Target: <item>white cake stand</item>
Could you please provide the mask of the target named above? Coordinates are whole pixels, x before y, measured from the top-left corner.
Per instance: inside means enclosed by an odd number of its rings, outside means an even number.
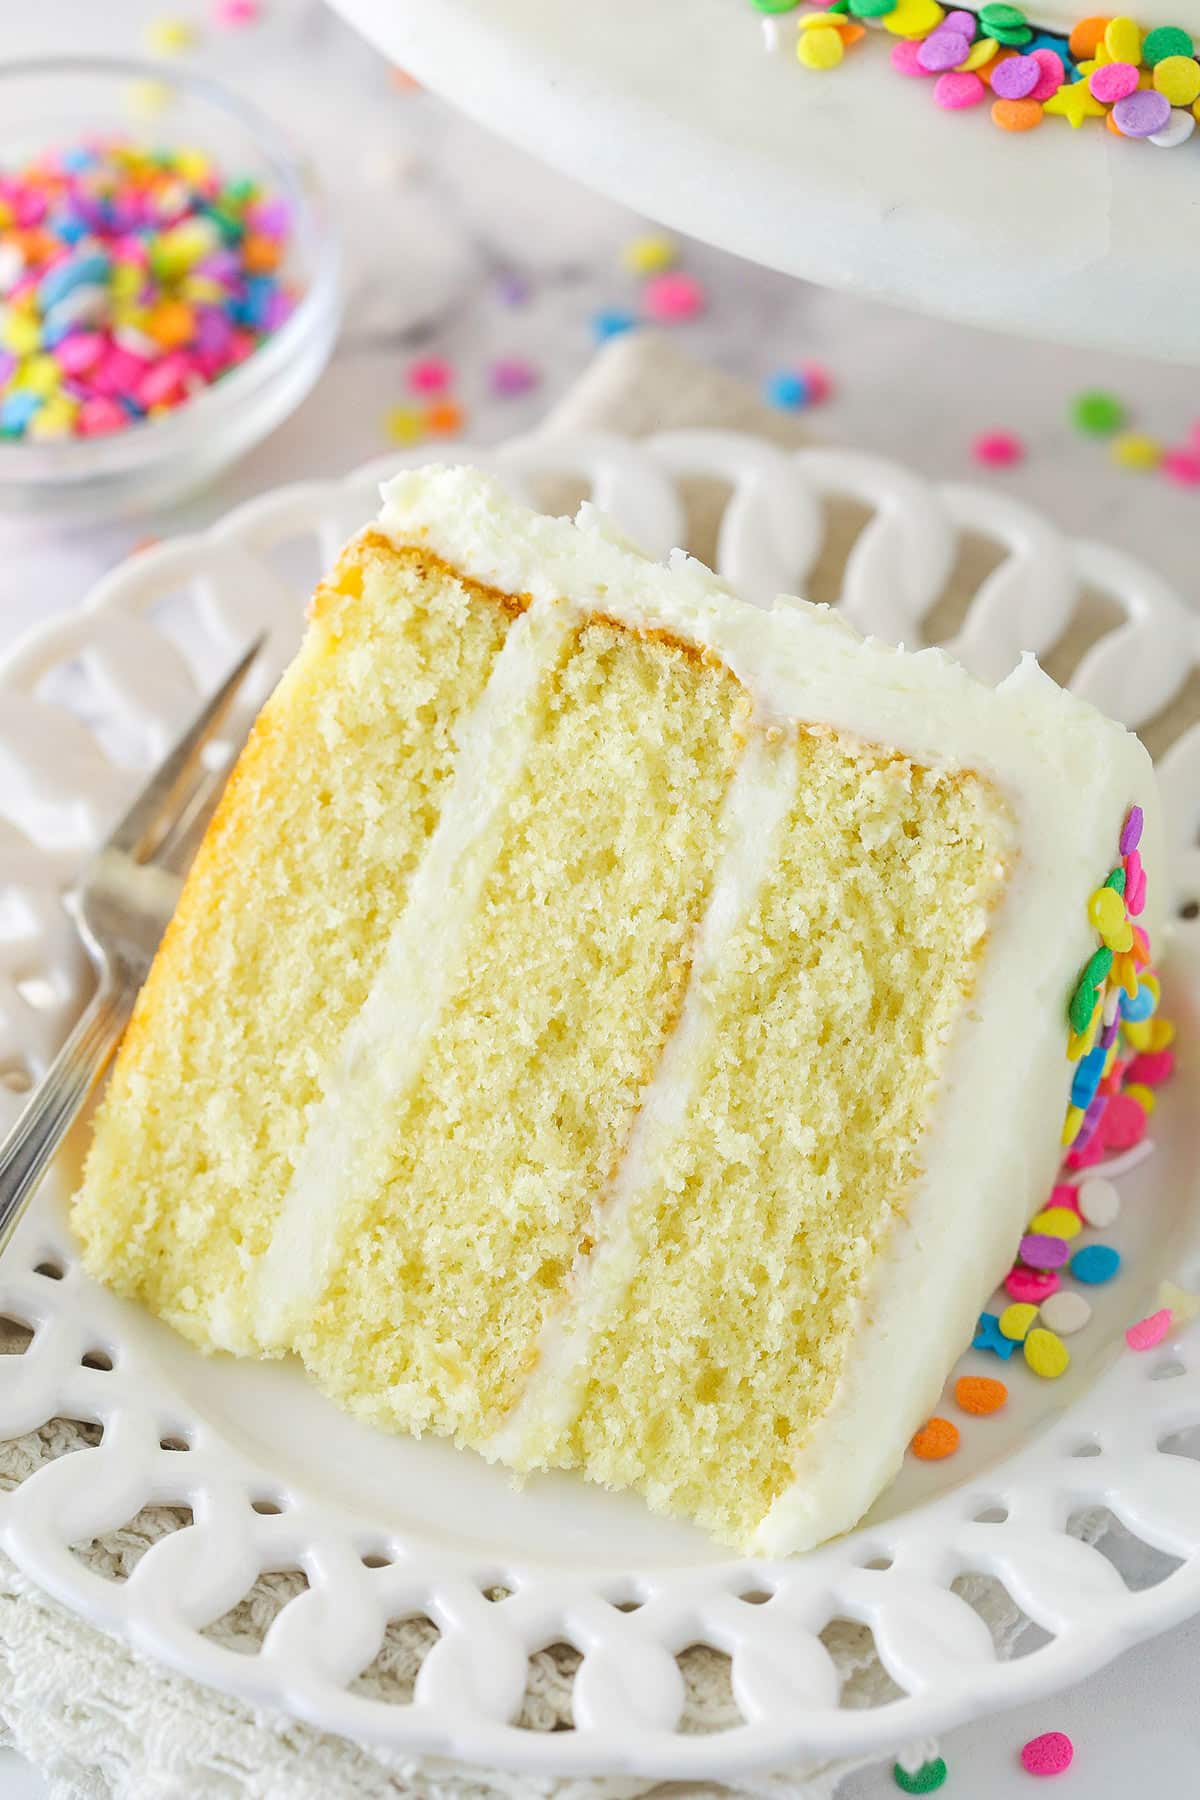
[[[790,56],[768,55],[748,0],[435,0],[333,0],[344,15],[417,79],[552,165],[672,226],[760,263],[819,282],[985,326],[1200,363],[1200,309],[1194,302],[1200,255],[1200,143],[1163,153],[1148,144],[1117,140],[1096,120],[1075,131],[1057,118],[1022,136],[997,130],[983,106],[969,114],[939,111],[926,85],[894,74],[886,42],[864,41],[829,75],[801,70]]]

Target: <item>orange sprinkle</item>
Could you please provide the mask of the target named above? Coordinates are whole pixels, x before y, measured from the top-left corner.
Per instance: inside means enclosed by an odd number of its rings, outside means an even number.
[[[1106,119],[1106,128],[1113,134],[1123,138],[1124,136],[1120,129],[1115,117],[1114,113],[1111,109],[1107,114]]]
[[[1110,22],[1110,18],[1099,16],[1090,16],[1076,23],[1069,36],[1069,49],[1074,60],[1078,61],[1091,59],[1104,37]]]
[[[843,42],[847,47],[857,42],[866,35],[866,27],[852,21],[847,20],[835,23],[835,27]]]
[[[955,1400],[965,1413],[981,1416],[986,1416],[1000,1409],[1006,1402],[1008,1395],[1007,1387],[1003,1382],[989,1377],[960,1377],[955,1384]]]
[[[1040,102],[1029,99],[1012,100],[1003,99],[995,101],[991,110],[992,121],[1003,129],[1013,132],[1023,132],[1040,124],[1043,116],[1043,108]]]
[[[280,260],[281,246],[275,239],[261,234],[248,234],[242,245],[242,255],[245,268],[253,274],[270,274],[277,268]]]
[[[959,1446],[960,1436],[957,1426],[951,1421],[940,1417],[933,1417],[914,1435],[910,1446],[914,1455],[921,1460],[940,1460],[954,1453]]]
[[[424,410],[424,422],[427,430],[433,433],[451,435],[459,431],[463,424],[464,415],[461,408],[455,402],[447,400],[433,403]]]
[[[183,302],[170,298],[162,298],[152,307],[146,321],[146,329],[155,342],[166,349],[177,348],[189,342],[194,335],[196,323],[192,309]]]

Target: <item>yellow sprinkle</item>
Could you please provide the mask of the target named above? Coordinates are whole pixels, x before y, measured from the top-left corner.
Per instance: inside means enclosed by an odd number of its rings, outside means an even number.
[[[1002,1335],[1014,1341],[1022,1341],[1033,1326],[1038,1314],[1038,1307],[1030,1303],[1014,1303],[1007,1306],[999,1316],[998,1324]]]
[[[956,72],[971,72],[981,70],[994,58],[998,50],[998,41],[985,36],[972,45],[967,57],[963,62],[956,66]]]
[[[644,235],[632,240],[624,246],[621,257],[622,263],[626,270],[635,275],[649,275],[661,272],[672,267],[678,261],[678,248],[674,241],[665,235]]]
[[[1069,1365],[1070,1357],[1068,1350],[1057,1335],[1042,1326],[1030,1331],[1024,1340],[1023,1351],[1027,1364],[1038,1375],[1047,1379],[1053,1379],[1062,1375]]]
[[[1121,434],[1112,441],[1110,449],[1112,460],[1120,467],[1140,471],[1153,470],[1162,461],[1163,447],[1158,441],[1144,434],[1130,432]]]
[[[178,18],[164,17],[153,21],[146,26],[145,37],[146,48],[157,55],[178,55],[190,49],[195,44],[196,32],[188,21]]]
[[[1148,1051],[1151,1047],[1151,1030],[1152,1020],[1144,1021],[1124,1021],[1123,1026],[1124,1035],[1130,1047],[1139,1052]]]
[[[1049,1207],[1035,1215],[1028,1228],[1030,1233],[1051,1236],[1066,1240],[1076,1237],[1081,1229],[1080,1216],[1068,1207]]]
[[[388,411],[385,420],[385,428],[392,441],[399,444],[413,444],[421,440],[424,435],[424,421],[421,413],[413,407],[397,406]]]
[[[1200,1315],[1200,1296],[1187,1291],[1168,1280],[1163,1280],[1160,1284],[1157,1299],[1157,1306],[1171,1309],[1174,1324],[1181,1325],[1190,1321]]]
[[[1151,993],[1157,1006],[1161,997],[1161,986],[1157,976],[1149,971],[1145,971],[1141,978],[1141,985]]]
[[[148,79],[144,79],[129,84],[126,90],[126,103],[130,112],[137,117],[151,117],[165,110],[170,104],[173,96],[171,87],[164,82]]]
[[[47,396],[62,384],[63,376],[62,371],[53,357],[44,354],[32,356],[19,367],[15,385],[28,391]]]
[[[1104,33],[1103,45],[1110,59],[1115,62],[1126,62],[1136,66],[1140,65],[1142,58],[1142,30],[1134,20],[1124,15],[1111,19]]]
[[[19,357],[31,356],[40,347],[41,329],[37,321],[26,313],[9,309],[0,328],[0,345]]]
[[[1077,1136],[1082,1124],[1084,1115],[1083,1110],[1071,1104],[1067,1109],[1061,1140],[1064,1147],[1069,1147],[1074,1141]]]
[[[1123,898],[1113,888],[1101,887],[1093,892],[1087,904],[1088,919],[1107,944],[1110,936],[1127,925],[1126,911]],[[1132,928],[1129,927],[1129,943],[1121,945],[1121,949],[1129,949],[1132,943]],[[1116,945],[1108,944],[1115,949]]]
[[[1115,1039],[1107,1051],[1102,1073],[1102,1079],[1106,1078],[1111,1072],[1116,1061],[1119,1047],[1118,1043]]]
[[[1175,1026],[1169,1019],[1155,1017],[1147,1022],[1149,1026],[1149,1048],[1156,1052],[1166,1049],[1173,1043],[1175,1036]]]
[[[1148,1115],[1153,1112],[1156,1104],[1156,1096],[1150,1088],[1140,1083],[1131,1083],[1126,1085],[1123,1091],[1125,1095],[1134,1100],[1144,1111]]]
[[[827,70],[838,66],[843,59],[845,47],[839,33],[827,24],[823,28],[803,31],[797,40],[797,56],[802,65],[815,70]]]
[[[1131,1000],[1136,996],[1138,981],[1132,955],[1128,953],[1119,953],[1114,956],[1111,974],[1113,980]]]
[[[175,172],[184,180],[191,184],[202,182],[212,173],[211,159],[200,149],[185,147],[173,152],[173,163]]]
[[[880,21],[893,35],[912,38],[923,37],[935,28],[945,17],[944,8],[934,0],[899,0],[899,4],[890,12],[884,15]]]

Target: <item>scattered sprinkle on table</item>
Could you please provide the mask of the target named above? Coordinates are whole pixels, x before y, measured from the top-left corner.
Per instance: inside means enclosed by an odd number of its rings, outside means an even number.
[[[407,384],[412,392],[423,394],[443,394],[452,386],[454,370],[445,359],[438,357],[423,357],[410,364],[406,376]]]
[[[944,1759],[938,1758],[923,1763],[917,1770],[909,1772],[898,1763],[893,1766],[893,1779],[897,1787],[907,1794],[922,1795],[932,1793],[943,1786],[947,1778],[947,1769]]]
[[[1005,1336],[1001,1330],[997,1315],[983,1312],[980,1316],[973,1342],[971,1347],[983,1351],[991,1351],[1005,1361],[1010,1359],[1016,1347],[1016,1340]]]
[[[1078,1201],[1081,1214],[1087,1224],[1097,1229],[1107,1229],[1115,1223],[1120,1213],[1120,1197],[1114,1184],[1102,1177],[1092,1177],[1080,1182],[1078,1190]]]
[[[1067,1242],[1061,1237],[1031,1231],[1021,1238],[1019,1249],[1021,1259],[1036,1270],[1047,1270],[1061,1267],[1070,1258],[1070,1248]]]
[[[1074,1747],[1070,1738],[1062,1732],[1050,1731],[1030,1740],[1021,1748],[1020,1759],[1023,1768],[1032,1776],[1046,1777],[1063,1773],[1071,1764],[1074,1754]]]
[[[1033,1326],[1038,1314],[1038,1305],[1030,1303],[1015,1303],[1005,1308],[999,1317],[999,1329],[1004,1336],[1016,1342],[1022,1342]]]
[[[1167,450],[1161,458],[1161,467],[1165,476],[1177,485],[1191,487],[1200,485],[1200,451],[1185,446]]]
[[[1023,441],[1013,433],[1001,429],[980,433],[971,444],[971,456],[975,462],[985,467],[1002,468],[1018,465],[1024,458],[1026,453]]]
[[[987,1416],[999,1410],[1007,1402],[1008,1390],[1004,1383],[993,1378],[965,1376],[956,1380],[954,1392],[956,1402],[964,1412],[978,1416]]]
[[[146,47],[156,55],[169,56],[182,54],[194,46],[197,34],[191,23],[183,18],[165,16],[149,21],[145,31]]]
[[[658,322],[681,322],[698,316],[706,309],[707,295],[704,286],[696,277],[680,270],[670,270],[651,277],[643,288],[642,303],[646,316]]]
[[[613,308],[601,310],[593,314],[591,320],[591,333],[595,343],[603,343],[614,337],[628,332],[636,326],[638,320],[632,312],[622,309]]]
[[[1051,1205],[1036,1215],[1030,1223],[1029,1234],[1047,1235],[1061,1240],[1074,1238],[1082,1230],[1082,1221],[1078,1212],[1064,1206]]]
[[[1126,1342],[1130,1348],[1136,1351],[1143,1351],[1156,1347],[1169,1334],[1174,1316],[1169,1308],[1163,1308],[1130,1326],[1125,1333]]]
[[[385,428],[391,441],[400,445],[411,445],[421,441],[425,433],[423,414],[413,406],[397,406],[390,409],[385,417]]]
[[[489,385],[492,392],[501,397],[513,397],[529,392],[538,385],[540,377],[534,365],[522,358],[510,357],[496,360],[489,369]]]
[[[426,430],[435,435],[455,435],[461,430],[465,421],[464,411],[458,403],[449,399],[441,399],[433,402],[426,408],[423,416]]]
[[[663,234],[647,234],[632,239],[622,249],[621,260],[624,267],[632,274],[643,276],[658,274],[673,267],[678,260],[678,248],[674,240]]]
[[[959,1448],[960,1436],[957,1426],[951,1421],[941,1417],[933,1417],[920,1428],[911,1441],[912,1452],[918,1459],[930,1461],[942,1460],[955,1452]]]
[[[1160,465],[1164,452],[1162,443],[1147,434],[1135,432],[1125,432],[1117,435],[1111,442],[1110,453],[1113,462],[1119,467],[1138,472],[1143,472],[1155,469]]]
[[[1045,1379],[1056,1379],[1064,1373],[1070,1362],[1070,1355],[1066,1347],[1054,1332],[1040,1326],[1029,1331],[1024,1340],[1023,1351],[1027,1363],[1034,1373]]]
[[[1038,1305],[1059,1288],[1060,1280],[1058,1273],[1051,1269],[1037,1269],[1018,1266],[1013,1268],[1005,1278],[1004,1287],[1013,1301],[1024,1304]]]
[[[221,29],[239,29],[257,22],[262,12],[261,0],[214,0],[212,10],[213,22]]]
[[[203,151],[185,147],[145,148],[118,137],[91,139],[44,153],[0,177],[0,437],[43,439],[110,434],[175,408],[244,360],[289,317],[295,297],[279,276],[291,230],[287,202],[264,193],[252,178],[228,175]]]
[[[1087,435],[1107,436],[1119,430],[1126,420],[1126,411],[1121,401],[1114,395],[1102,390],[1089,390],[1076,396],[1071,405],[1071,418],[1076,428]]]

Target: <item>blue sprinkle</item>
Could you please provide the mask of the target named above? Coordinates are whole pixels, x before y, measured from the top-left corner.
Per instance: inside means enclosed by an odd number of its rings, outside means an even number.
[[[26,390],[19,390],[6,395],[0,405],[0,434],[7,436],[20,436],[43,403],[42,396]]]
[[[101,285],[107,282],[111,266],[109,257],[101,252],[90,252],[71,257],[51,269],[38,284],[37,297],[42,311],[46,312],[77,287],[84,284]]]
[[[70,211],[66,211],[55,214],[50,223],[55,235],[63,242],[72,245],[80,241],[88,232],[87,224],[79,215]]]
[[[995,1352],[1002,1360],[1009,1360],[1017,1346],[1016,1340],[1006,1338],[1000,1330],[998,1316],[986,1312],[981,1314],[972,1347],[979,1350]]]
[[[783,370],[772,376],[766,384],[766,398],[770,404],[785,410],[800,410],[808,404],[811,397],[809,383],[800,372]]]
[[[82,146],[77,146],[63,152],[61,156],[61,161],[63,168],[72,173],[78,172],[95,165],[98,161],[98,157],[95,151]]]
[[[1086,1112],[1098,1089],[1108,1052],[1104,1046],[1098,1044],[1078,1063],[1071,1090],[1071,1103]]]
[[[1072,1257],[1069,1265],[1071,1276],[1087,1285],[1100,1285],[1112,1279],[1120,1268],[1121,1258],[1118,1252],[1110,1246],[1095,1244],[1080,1250]]]
[[[1147,1019],[1154,1013],[1157,1003],[1152,990],[1144,984],[1140,984],[1135,997],[1123,996],[1120,1005],[1121,1014],[1124,1019],[1134,1022],[1140,1022]]]
[[[637,324],[636,316],[627,310],[609,309],[596,312],[591,318],[591,330],[594,341],[599,343],[632,330]]]

